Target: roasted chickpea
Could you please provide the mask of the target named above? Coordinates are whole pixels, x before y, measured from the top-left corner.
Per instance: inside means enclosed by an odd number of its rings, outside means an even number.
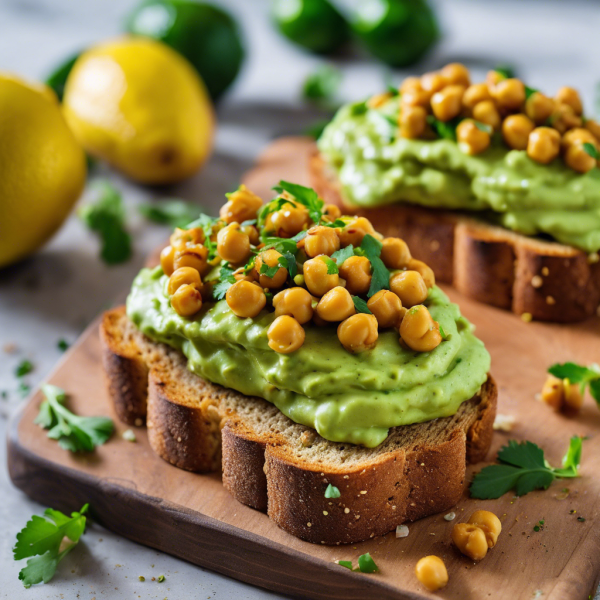
[[[396,294],[400,298],[402,305],[408,308],[422,304],[426,299],[428,295],[428,288],[421,274],[416,271],[411,270],[398,272],[392,275],[390,279],[390,290]]]
[[[422,75],[420,79],[421,88],[427,92],[431,95],[441,90],[446,87],[449,83],[447,79],[439,72],[430,72]]]
[[[252,282],[257,280],[255,277],[255,270],[253,269],[246,270],[246,266],[242,266],[234,271],[233,275],[236,281],[247,281]]]
[[[485,83],[471,84],[465,91],[462,101],[464,107],[468,109],[473,109],[475,105],[481,102],[487,101],[492,99],[492,97],[488,87]]]
[[[578,412],[583,403],[583,397],[577,384],[571,384],[568,379],[560,379],[553,376],[549,375],[542,389],[541,396],[542,401],[549,405],[557,411],[574,412]]]
[[[523,105],[526,98],[525,87],[522,81],[514,78],[508,78],[500,81],[490,90],[500,109],[511,111],[518,111]]]
[[[439,325],[432,318],[427,308],[423,305],[419,305],[411,308],[404,317],[400,326],[400,334],[402,339],[407,346],[413,350],[419,352],[429,352],[436,348],[441,342],[442,338],[439,329]]]
[[[589,155],[584,148],[583,143],[578,142],[567,145],[564,155],[564,160],[567,166],[580,173],[585,173],[596,167],[597,163],[596,159]]]
[[[411,271],[415,271],[419,273],[422,277],[424,281],[427,288],[432,288],[435,284],[435,276],[433,270],[425,263],[416,259],[411,258],[408,263],[407,270]]]
[[[491,140],[489,133],[480,129],[472,119],[465,119],[458,124],[456,132],[458,144],[461,151],[467,154],[474,155],[478,154],[484,151],[489,147]]]
[[[378,328],[375,316],[363,313],[358,313],[344,320],[338,327],[337,331],[338,339],[345,349],[353,353],[358,353],[373,348],[376,344],[378,337]]]
[[[597,141],[599,141],[600,139],[600,124],[596,121],[591,119],[587,119],[585,123],[585,128],[587,129],[593,134]]]
[[[421,106],[427,110],[430,105],[431,94],[423,89],[414,88],[401,93],[401,110],[404,110],[408,106]]]
[[[243,184],[236,191],[226,195],[228,199],[227,203],[220,208],[220,218],[227,223],[237,222],[241,223],[245,221],[255,219],[259,210],[262,205],[262,199],[252,192]]]
[[[205,240],[205,236],[203,230],[200,228],[193,228],[188,230],[177,228],[170,237],[170,245],[178,249],[181,246],[188,245],[203,244]]]
[[[504,141],[510,148],[520,150],[526,150],[530,133],[534,130],[535,126],[533,122],[529,118],[522,114],[508,116],[502,123],[502,133]]]
[[[420,559],[417,563],[415,569],[416,576],[420,583],[429,591],[433,592],[445,586],[448,582],[448,574],[443,560],[437,556],[433,555],[429,555]]]
[[[465,90],[465,86],[455,85],[449,85],[440,91],[435,93],[431,99],[431,107],[434,114],[440,121],[447,121],[455,117],[461,112],[462,104],[462,98]]]
[[[526,100],[525,107],[525,114],[533,121],[537,124],[544,124],[554,111],[554,100],[539,92],[535,92]]]
[[[427,124],[427,112],[422,106],[404,106],[401,111],[399,119],[400,133],[401,137],[412,139],[419,138],[425,131]]]
[[[328,217],[332,221],[334,221],[340,217],[342,213],[339,207],[334,204],[326,204],[324,207],[324,215]]]
[[[170,302],[172,307],[178,315],[185,317],[189,317],[197,313],[202,308],[202,297],[200,292],[194,285],[184,284],[179,287],[171,297]]]
[[[560,151],[560,135],[557,130],[549,127],[538,127],[533,130],[529,136],[527,148],[527,153],[530,158],[541,164],[548,164],[558,156]]]
[[[403,94],[409,91],[414,90],[422,90],[420,77],[411,76],[404,79],[400,87],[399,91]]]
[[[175,250],[171,245],[164,247],[160,254],[160,264],[162,268],[165,275],[169,276],[173,273],[174,269],[174,260]]]
[[[205,273],[208,267],[208,249],[200,244],[183,246],[176,250],[173,263],[174,271],[182,267],[191,267],[197,270],[201,275]]]
[[[484,531],[476,525],[465,523],[457,523],[453,528],[452,535],[452,539],[457,548],[464,554],[475,561],[480,561],[486,556],[488,549],[488,543]]]
[[[502,74],[495,70],[490,70],[486,75],[485,82],[489,89],[491,93],[495,87],[502,81],[506,79]]]
[[[377,94],[372,96],[368,99],[366,103],[368,108],[373,109],[378,108],[387,102],[392,96],[392,94],[388,92]]]
[[[303,345],[305,338],[305,334],[304,330],[298,322],[294,318],[287,315],[277,316],[267,331],[268,344],[271,349],[279,353],[288,354],[297,350]]]
[[[338,234],[342,248],[351,244],[356,247],[360,245],[365,235],[369,234],[375,237],[379,237],[369,220],[364,217],[355,217],[348,222],[348,223]]]
[[[287,269],[280,267],[271,278],[264,273],[261,273],[264,264],[268,267],[276,267],[279,263],[279,259],[283,256],[279,252],[273,249],[269,249],[262,252],[256,257],[255,264],[255,268],[261,287],[272,289],[282,287],[286,280],[288,275]]]
[[[576,115],[581,115],[583,112],[583,108],[581,100],[578,92],[574,89],[570,87],[564,86],[559,89],[555,97],[555,99],[558,103],[567,105],[571,107]]]
[[[286,203],[282,205],[280,209],[270,214],[267,220],[268,224],[268,228],[276,232],[279,237],[292,237],[300,232],[309,223],[310,219],[307,208],[303,205],[294,201],[289,201],[292,203]]]
[[[317,297],[321,297],[330,290],[336,287],[340,284],[339,274],[328,274],[328,266],[324,259],[328,257],[319,256],[306,261],[303,266],[303,272],[305,284],[310,292]]]
[[[330,290],[322,297],[317,305],[316,310],[319,317],[325,321],[330,322],[340,322],[352,315],[356,312],[354,304],[351,295],[345,288],[339,286]]]
[[[276,316],[288,315],[294,318],[298,323],[303,324],[311,320],[313,316],[312,297],[308,291],[301,287],[294,287],[283,290],[273,297],[273,304]]]
[[[168,281],[167,289],[168,295],[172,295],[183,285],[191,285],[200,290],[202,287],[202,283],[201,278],[197,270],[191,267],[182,267],[173,272]]]
[[[234,264],[246,262],[251,253],[249,236],[242,231],[239,223],[235,222],[228,225],[219,231],[217,237],[217,251],[222,259]]]
[[[351,256],[343,262],[339,270],[341,276],[346,282],[346,287],[350,294],[357,295],[366,294],[369,289],[371,282],[371,264],[368,258],[361,256]]]
[[[309,229],[305,238],[304,250],[310,258],[320,255],[325,255],[330,256],[336,251],[340,249],[340,241],[337,232],[332,227],[318,226]]]
[[[592,133],[586,128],[574,128],[569,130],[563,135],[562,139],[562,143],[565,147],[571,144],[578,143],[590,143],[597,147],[598,141]]]
[[[462,63],[450,63],[441,69],[440,74],[447,80],[449,84],[454,84],[466,86],[470,86],[470,76],[469,71]]]
[[[476,510],[471,516],[468,521],[469,524],[475,525],[481,529],[484,533],[486,538],[487,544],[490,549],[494,547],[502,528],[499,518],[492,512],[484,510]]]
[[[401,321],[404,315],[400,298],[393,292],[386,290],[380,290],[368,300],[367,305],[369,309],[376,318],[380,329],[392,327],[399,327]]]
[[[257,316],[266,304],[266,297],[263,289],[256,284],[243,280],[235,283],[226,291],[226,301],[229,307],[236,316],[243,318],[252,318]]]
[[[382,239],[382,248],[380,257],[388,269],[402,269],[407,266],[412,257],[408,246],[405,241],[399,238],[391,237]]]
[[[259,233],[257,228],[253,225],[241,225],[241,231],[247,235],[248,235],[251,245],[257,246],[260,242]]]
[[[475,120],[488,125],[495,130],[499,129],[502,121],[498,110],[493,100],[485,100],[476,104],[473,108],[472,115]]]
[[[562,134],[563,134],[570,129],[574,128],[578,128],[582,126],[582,119],[577,115],[576,115],[571,106],[564,104],[556,104],[553,112],[549,119],[552,127],[556,129]]]

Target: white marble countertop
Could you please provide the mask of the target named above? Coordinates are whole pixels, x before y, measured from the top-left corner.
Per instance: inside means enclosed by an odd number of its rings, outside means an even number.
[[[142,263],[145,254],[167,235],[165,230],[146,222],[137,215],[136,204],[163,195],[183,197],[211,210],[223,203],[223,194],[237,187],[240,176],[269,140],[282,134],[299,133],[319,116],[300,102],[301,81],[320,61],[287,44],[270,28],[267,0],[232,0],[217,2],[231,8],[243,26],[249,54],[241,77],[219,110],[219,125],[214,156],[202,171],[190,181],[166,191],[138,187],[102,167],[93,177],[109,177],[124,194],[135,245],[135,256],[125,265],[108,268],[98,258],[98,242],[73,215],[49,245],[32,259],[0,272],[0,392],[6,390],[8,397],[0,400],[0,433],[5,433],[8,416],[23,402],[13,370],[24,357],[32,361],[36,368],[24,381],[33,386],[44,380],[61,356],[56,344],[60,338],[73,342],[84,327],[128,285]],[[589,113],[594,113],[594,89],[600,78],[600,47],[596,39],[600,24],[600,9],[596,2],[549,0],[437,1],[446,37],[418,70],[430,70],[455,59],[469,65],[477,79],[496,64],[512,64],[529,85],[552,92],[565,83],[581,89]],[[13,562],[11,550],[17,533],[33,513],[41,514],[43,508],[12,487],[6,471],[5,446],[0,444],[0,571],[3,575],[0,597],[14,599],[131,598],[183,600],[201,598],[248,600],[279,597],[133,543],[92,523],[78,548],[64,561],[52,583],[24,590],[16,575],[23,564]],[[38,80],[63,58],[93,42],[115,35],[133,0],[1,0],[0,5],[0,69]],[[358,99],[381,88],[386,69],[362,56],[349,56],[337,61],[345,74],[342,99]],[[166,581],[160,584],[150,579],[164,573]],[[13,353],[4,352],[5,346],[17,346]],[[398,72],[393,75],[398,80],[408,72]]]

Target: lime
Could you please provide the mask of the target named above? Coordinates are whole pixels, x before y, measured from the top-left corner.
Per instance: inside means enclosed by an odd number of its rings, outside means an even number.
[[[293,42],[315,53],[330,53],[339,48],[349,37],[349,28],[344,18],[328,0],[275,0],[273,4],[273,18],[279,29],[285,36]]]
[[[354,17],[352,25],[355,32],[374,56],[393,67],[406,67],[418,61],[439,39],[439,31],[435,15],[426,0],[363,0],[359,5]]]
[[[220,8],[205,3],[188,0],[145,0],[129,16],[126,22],[126,30],[130,33],[153,38],[169,45],[188,59],[200,74],[213,101],[222,95],[235,79],[240,69],[245,53],[238,27],[232,16]]]

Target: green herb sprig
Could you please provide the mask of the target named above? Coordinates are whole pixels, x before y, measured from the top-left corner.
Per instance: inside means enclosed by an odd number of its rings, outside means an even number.
[[[382,243],[370,234],[366,234],[363,239],[360,246],[361,254],[368,258],[371,264],[372,270],[372,277],[370,287],[367,293],[369,298],[378,292],[383,289],[389,289],[390,272],[380,258],[382,247]],[[355,254],[357,253],[355,249]]]
[[[365,553],[367,554],[360,555],[358,559],[358,567],[353,569],[353,565],[352,561],[338,561],[339,565],[354,571],[359,571],[363,573],[374,573],[379,571],[379,569],[370,554],[371,553]]]
[[[324,497],[328,499],[339,498],[341,495],[339,488],[330,484],[329,483],[324,493]]]
[[[208,261],[213,260],[217,254],[217,242],[211,239],[213,235],[213,230],[215,225],[219,219],[212,217],[203,213],[201,213],[199,217],[185,226],[185,229],[201,228],[205,236],[204,245],[208,250]]]
[[[518,497],[537,489],[547,489],[555,478],[571,478],[578,477],[578,470],[581,459],[583,437],[573,436],[570,441],[569,448],[562,461],[563,468],[552,468],[545,459],[543,450],[535,444],[529,441],[519,442],[511,440],[499,450],[498,455],[499,464],[486,467],[476,474],[470,486],[471,497],[481,499],[493,499],[498,498],[513,489]]]
[[[335,260],[339,269],[347,259],[354,255],[354,248],[352,243],[344,248],[336,251],[331,255],[331,259]]]
[[[15,370],[15,377],[21,378],[27,375],[33,371],[34,367],[33,363],[27,359],[23,359],[17,366]]]
[[[166,225],[172,228],[185,228],[191,222],[196,219],[201,209],[200,207],[191,203],[175,199],[173,200],[161,200],[160,203],[152,204],[148,203],[139,206],[138,210],[145,218],[156,223]]]
[[[215,300],[222,300],[225,296],[228,290],[236,281],[234,275],[234,271],[227,263],[221,267],[220,271],[219,280],[213,287],[212,293]]]
[[[549,373],[558,378],[563,379],[568,379],[571,384],[579,384],[581,393],[583,395],[587,386],[589,386],[590,394],[600,407],[600,367],[596,364],[592,364],[588,367],[582,366],[572,362],[560,364],[554,364],[548,370]]]

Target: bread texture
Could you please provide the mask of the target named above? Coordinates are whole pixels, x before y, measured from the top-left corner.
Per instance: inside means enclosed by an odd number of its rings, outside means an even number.
[[[310,184],[326,202],[336,204],[346,213],[364,216],[371,221],[375,229],[384,235],[400,237],[406,241],[414,257],[425,262],[433,269],[438,280],[452,285],[463,294],[478,301],[512,311],[519,315],[530,315],[534,320],[557,322],[576,322],[597,314],[600,303],[600,261],[573,247],[523,235],[493,225],[456,211],[439,210],[406,204],[396,204],[379,208],[359,209],[348,206],[335,174],[313,145],[309,162]]]
[[[145,418],[151,447],[163,459],[180,468],[200,472],[222,471],[223,484],[238,501],[268,514],[282,529],[308,542],[328,544],[349,544],[387,533],[403,522],[411,521],[448,509],[458,502],[464,491],[466,464],[484,460],[490,446],[497,399],[497,388],[491,375],[475,397],[463,403],[455,415],[415,425],[392,428],[389,437],[375,449],[327,441],[311,429],[293,422],[266,400],[247,396],[208,382],[190,372],[185,358],[179,351],[152,341],[137,330],[121,307],[105,313],[100,328],[104,364],[110,394],[118,417],[126,423],[138,423]],[[325,498],[325,491],[330,483],[340,490],[339,498]]]

